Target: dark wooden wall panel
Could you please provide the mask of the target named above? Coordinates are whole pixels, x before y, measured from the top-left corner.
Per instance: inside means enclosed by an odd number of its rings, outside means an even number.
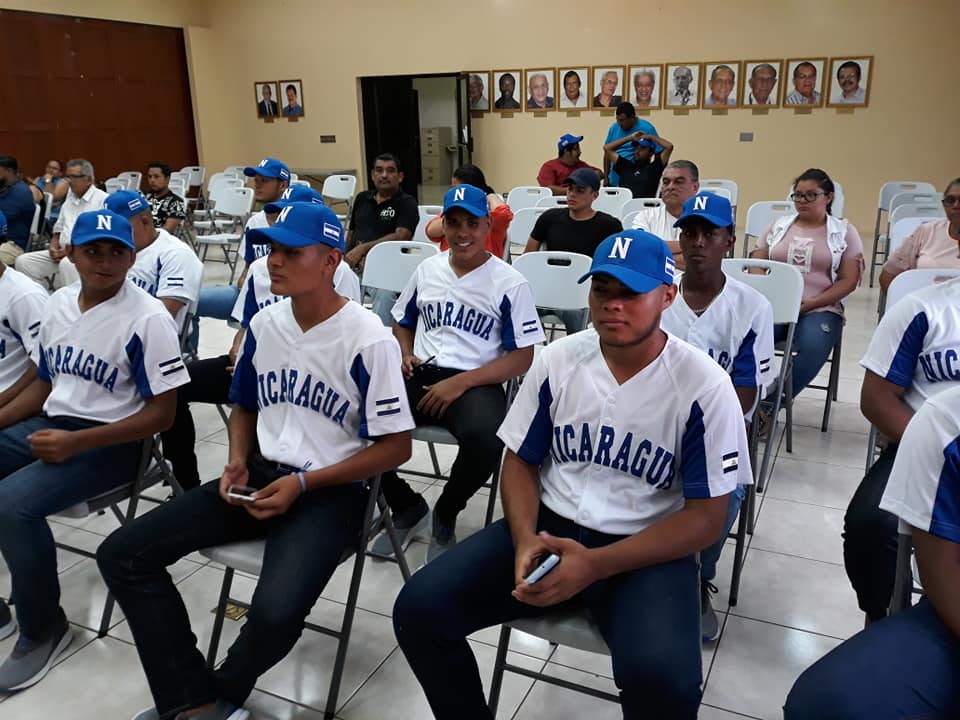
[[[84,157],[93,163],[100,181],[125,170],[145,170],[145,162],[165,159],[174,169],[198,163],[187,65],[182,29],[36,13],[0,10],[0,60],[5,78],[0,87],[0,154],[16,155],[26,176],[42,171],[45,162],[53,157],[63,162],[72,157]]]

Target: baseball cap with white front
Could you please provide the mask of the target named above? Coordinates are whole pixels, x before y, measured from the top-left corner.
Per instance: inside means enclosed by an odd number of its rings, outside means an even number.
[[[248,177],[261,176],[267,178],[279,179],[285,181],[290,181],[290,172],[287,166],[281,161],[270,157],[262,159],[257,166],[249,166],[244,168],[244,175]]]
[[[630,229],[607,237],[596,249],[590,271],[579,279],[579,284],[596,275],[610,275],[635,293],[646,293],[661,285],[672,285],[674,279],[675,265],[672,253],[666,243],[657,236],[642,230]]]
[[[684,202],[681,215],[674,224],[674,227],[681,227],[690,217],[699,217],[717,227],[729,227],[734,225],[733,213],[730,201],[726,198],[714,193],[702,191]]]
[[[281,210],[274,225],[266,228],[252,228],[247,230],[246,236],[250,243],[267,243],[274,242],[287,247],[305,247],[317,244],[324,244],[343,252],[345,249],[342,225],[333,211],[324,205],[311,202],[290,203]]]
[[[489,213],[486,194],[482,189],[466,184],[460,184],[449,189],[444,196],[443,214],[446,214],[450,209],[459,207],[475,217],[486,217]]]
[[[100,240],[107,240],[116,242],[130,249],[135,250],[130,223],[126,218],[108,209],[103,209],[81,213],[77,218],[72,229],[71,242],[75,247]]]

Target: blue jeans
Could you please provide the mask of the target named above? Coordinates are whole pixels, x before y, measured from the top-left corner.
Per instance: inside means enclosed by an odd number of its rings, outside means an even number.
[[[227,504],[218,493],[219,479],[185,493],[113,533],[101,545],[96,556],[105,581],[126,615],[160,718],[166,720],[185,710],[220,698],[241,706],[252,690],[258,677],[285,657],[302,632],[305,619],[336,568],[347,545],[358,542],[367,490],[359,483],[314,490],[298,498],[285,514],[263,521],[255,520],[243,507]],[[267,538],[262,570],[254,593],[248,618],[222,665],[214,672],[208,669],[196,643],[185,606],[166,569],[193,551],[221,544]],[[260,488],[285,473],[263,460],[249,462],[251,486]]]
[[[374,289],[371,294],[371,311],[376,314],[387,327],[392,327],[394,320],[392,314],[392,310],[400,294],[388,290],[378,289]]]
[[[44,642],[55,632],[60,616],[60,596],[55,542],[46,517],[134,479],[138,468],[142,444],[136,442],[84,451],[61,463],[51,464],[35,459],[26,436],[40,429],[78,430],[95,426],[99,423],[63,417],[53,418],[37,416],[0,431],[0,548],[12,577],[12,594],[22,635],[33,641]]]
[[[510,593],[514,586],[514,547],[506,520],[500,520],[471,536],[421,569],[401,590],[393,611],[394,628],[400,645],[438,720],[491,720],[475,659],[465,638],[473,632],[512,619],[541,615],[544,610],[518,602]],[[620,693],[624,719],[667,718],[679,720],[696,718],[700,700],[701,665],[698,574],[696,559],[692,556],[619,575],[588,587],[572,600],[589,610],[611,652],[614,678]],[[537,528],[558,536],[573,538],[588,547],[605,546],[622,538],[585,529],[541,505]]]
[[[224,320],[230,320],[233,308],[239,295],[239,287],[235,285],[203,286],[200,291],[196,313],[193,322],[190,339],[190,346],[195,352],[198,348],[199,336],[199,317],[207,317]]]
[[[935,720],[960,717],[960,641],[943,623],[925,597],[915,606],[870,626],[847,640],[805,671],[795,683],[787,698],[784,710],[784,720],[902,720]]]
[[[793,360],[792,378],[794,398],[811,383],[825,363],[843,328],[844,318],[832,312],[825,311],[808,313],[800,316],[794,335],[794,347],[797,353]],[[774,330],[775,343],[786,341],[786,325],[775,325]]]
[[[736,519],[742,503],[746,495],[746,487],[739,484],[734,491],[729,494],[728,508],[722,532],[717,542],[700,553],[700,576],[702,581],[712,581],[716,575],[716,566],[726,541]]]

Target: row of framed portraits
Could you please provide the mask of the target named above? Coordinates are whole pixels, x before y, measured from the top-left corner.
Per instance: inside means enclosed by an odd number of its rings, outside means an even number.
[[[302,83],[302,80],[280,80],[278,81],[258,81],[254,83],[256,109],[258,118],[271,118],[275,117],[292,118],[305,117]]]
[[[471,111],[496,112],[613,109],[623,101],[629,101],[638,109],[821,107],[864,107],[868,106],[873,64],[873,56],[830,57],[611,66],[593,66],[480,71],[468,71],[468,93]]]

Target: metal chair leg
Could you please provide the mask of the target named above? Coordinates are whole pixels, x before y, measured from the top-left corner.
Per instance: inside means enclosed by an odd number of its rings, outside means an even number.
[[[729,605],[733,607],[738,603],[739,587],[746,548],[748,519],[752,501],[751,497],[755,492],[755,488],[747,485],[746,496],[740,507],[733,564],[733,568],[729,598]]]
[[[233,568],[226,567],[220,595],[217,606],[214,625],[212,631],[211,638],[206,660],[208,668],[213,669],[216,659],[216,655],[222,631],[224,619],[234,572]]]
[[[504,670],[511,632],[511,630],[505,623],[501,629],[490,688],[488,707],[492,715],[496,716],[502,684]]]

